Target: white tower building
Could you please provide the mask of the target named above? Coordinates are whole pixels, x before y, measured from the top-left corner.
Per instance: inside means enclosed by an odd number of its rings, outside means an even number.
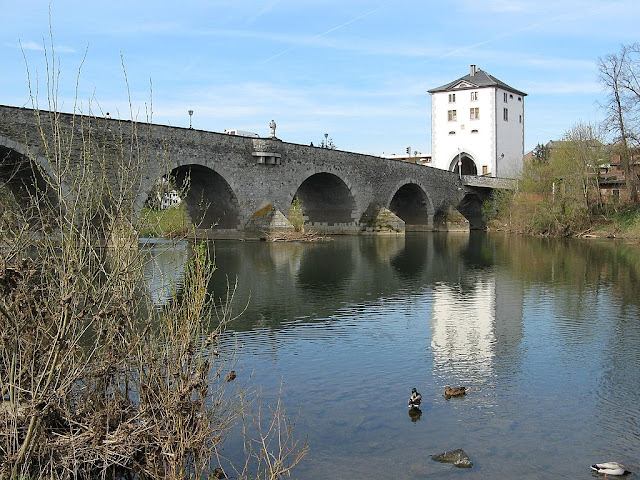
[[[485,175],[494,177],[515,178],[520,176],[523,168],[524,148],[524,98],[526,94],[513,88],[489,74],[471,65],[469,74],[443,86],[430,90],[432,105],[431,125],[432,145],[432,165],[437,168],[458,172],[464,175]]]

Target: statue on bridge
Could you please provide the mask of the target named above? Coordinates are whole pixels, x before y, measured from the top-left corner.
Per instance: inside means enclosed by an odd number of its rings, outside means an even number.
[[[275,132],[276,128],[276,124],[274,120],[272,119],[269,125],[270,129],[270,138],[276,138]]]

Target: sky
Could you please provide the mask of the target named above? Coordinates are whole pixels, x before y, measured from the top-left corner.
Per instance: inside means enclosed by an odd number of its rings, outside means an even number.
[[[178,0],[173,2],[138,0],[0,0],[0,104],[14,106],[47,108],[53,96],[60,111],[88,113],[176,126],[219,132],[236,128],[268,136],[270,120],[275,120],[277,137],[287,142],[318,145],[327,133],[337,149],[375,155],[404,153],[406,148],[426,154],[431,152],[431,99],[428,91],[468,74],[471,63],[525,94],[525,154],[538,144],[558,139],[577,122],[597,124],[605,117],[601,106],[606,94],[598,80],[597,59],[639,40],[640,4],[637,0],[483,0],[260,0]],[[52,84],[56,95],[46,95]]]

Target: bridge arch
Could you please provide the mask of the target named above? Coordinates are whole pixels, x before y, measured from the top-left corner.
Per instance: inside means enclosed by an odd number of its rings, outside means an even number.
[[[309,225],[315,228],[322,227],[354,226],[356,202],[349,186],[336,174],[325,172],[311,174],[303,181],[296,191],[292,199],[297,197],[302,208],[305,225]]]
[[[237,229],[240,225],[240,208],[237,196],[229,184],[221,174],[206,166],[198,164],[186,164],[175,167],[169,174],[174,180],[178,190],[186,192],[183,199],[189,219],[200,228],[209,229]]]
[[[432,201],[427,192],[416,181],[406,180],[396,186],[392,197],[388,202],[389,210],[405,222],[405,230],[421,230],[433,226],[433,219],[434,209]]]
[[[449,170],[457,174],[460,174],[460,168],[461,170],[461,175],[477,175],[478,171],[476,163],[474,157],[470,152],[463,151],[453,157],[451,161],[449,166]],[[459,167],[459,163],[463,164]]]
[[[48,200],[48,207],[57,208],[58,202],[56,188],[49,188],[56,183],[49,162],[41,157],[28,154],[25,146],[0,135],[0,185],[6,189],[3,195],[9,194],[16,203],[24,208],[29,207],[31,200],[44,194]],[[69,189],[63,182],[60,186],[60,190],[63,195],[69,195]]]

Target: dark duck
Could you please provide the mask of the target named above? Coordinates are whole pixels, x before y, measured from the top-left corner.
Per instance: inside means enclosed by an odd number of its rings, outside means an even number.
[[[422,401],[422,394],[418,393],[416,388],[412,388],[412,393],[409,399],[408,403],[409,409],[419,409]]]

